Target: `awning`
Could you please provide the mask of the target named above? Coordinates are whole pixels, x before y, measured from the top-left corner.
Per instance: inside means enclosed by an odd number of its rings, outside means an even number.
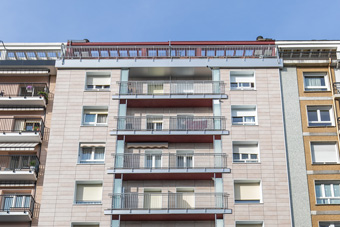
[[[105,143],[92,143],[94,144],[86,143],[82,143],[81,142],[80,147],[105,147]]]
[[[168,143],[127,143],[127,147],[128,149],[132,148],[137,149],[145,149],[149,148],[147,149],[156,148],[168,148]]]
[[[42,111],[45,109],[42,107],[0,107],[0,110],[3,111]]]
[[[37,143],[0,143],[0,150],[3,151],[34,151],[35,147],[39,144]]]

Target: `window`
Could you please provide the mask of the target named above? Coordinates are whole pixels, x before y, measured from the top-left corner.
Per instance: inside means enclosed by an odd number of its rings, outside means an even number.
[[[329,85],[329,83],[327,73],[323,72],[316,72],[318,73],[311,72],[307,72],[309,73],[304,72],[303,74],[304,78],[304,87],[305,91],[326,91],[330,90]]]
[[[3,210],[6,211],[10,211],[11,209],[24,208],[30,208],[31,204],[31,195],[3,195]]]
[[[162,198],[161,189],[155,188],[145,188],[144,191],[144,208],[153,209],[158,209],[162,208]]]
[[[193,157],[194,151],[178,151],[176,152],[177,158],[176,157],[177,163],[177,168],[193,168]]]
[[[340,204],[340,186],[338,181],[329,182],[327,181],[319,181],[321,182],[316,182],[315,185],[316,203],[319,204]]]
[[[40,131],[41,121],[42,120],[38,120],[22,119],[15,119],[15,123],[14,128],[15,131]]]
[[[147,130],[158,131],[162,131],[163,123],[163,116],[155,115],[151,115],[147,116]]]
[[[154,82],[149,84],[148,85],[148,94],[162,94],[164,93],[163,84],[162,82]]]
[[[331,163],[339,163],[339,156],[336,142],[311,142],[312,162],[315,163],[324,163],[322,164]]]
[[[105,153],[105,144],[99,144],[94,143],[94,144],[81,143],[80,145],[79,158],[79,162],[77,163],[84,164],[102,164],[104,163]]]
[[[258,181],[235,181],[234,183],[235,203],[260,203],[261,201],[261,189],[260,182]]]
[[[76,185],[76,190],[75,203],[78,204],[101,204],[102,196],[102,183],[100,182],[77,182]]]
[[[176,191],[176,208],[179,209],[184,209],[195,208],[195,198],[194,189],[192,188],[177,188]]]
[[[86,76],[86,90],[100,90],[109,89],[110,87],[110,73],[108,72],[88,72]]]
[[[320,222],[319,225],[319,227],[340,227],[340,222]]]
[[[98,126],[103,126],[107,125],[108,108],[106,107],[84,107],[84,114],[83,121],[83,125]]]
[[[72,227],[99,227],[99,224],[97,223],[89,222],[85,222],[83,223],[72,223]]]
[[[258,146],[258,142],[242,141],[237,141],[233,142],[233,162],[240,163],[255,163],[259,162],[259,155]]]
[[[256,106],[250,105],[245,105],[243,106],[232,106],[232,124],[235,125],[256,125],[257,123],[256,114],[257,116],[256,110]]]
[[[161,161],[162,151],[158,150],[146,150],[145,153],[145,167],[148,168],[161,168]]]
[[[254,90],[255,88],[255,79],[254,72],[252,71],[231,71],[230,74],[230,89],[233,90]]]
[[[236,227],[261,227],[263,226],[263,222],[261,221],[236,221]]]
[[[334,126],[334,118],[332,108],[331,106],[307,106],[308,124],[310,126],[316,126],[320,127],[325,126]]]

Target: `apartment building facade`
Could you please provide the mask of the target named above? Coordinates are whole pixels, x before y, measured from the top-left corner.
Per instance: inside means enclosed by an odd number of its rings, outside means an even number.
[[[194,226],[226,226],[230,227],[291,226],[291,217],[280,82],[280,69],[282,65],[274,41],[232,42],[172,42],[144,43],[93,43],[85,41],[69,43],[62,48],[62,57],[56,61],[57,74],[50,134],[49,153],[46,163],[44,187],[39,216],[39,226]]]
[[[43,188],[45,163],[47,154],[49,133],[53,102],[53,96],[56,74],[55,67],[55,60],[60,57],[61,43],[40,43],[30,44],[8,43],[0,45],[0,161],[0,226],[37,226],[39,217],[39,204],[41,204],[41,196]]]
[[[295,226],[332,227],[340,226],[339,199],[339,128],[338,122],[339,118],[339,74],[338,65],[340,41],[276,41],[284,66],[281,72],[282,90],[286,132],[287,154],[289,166],[293,222]]]

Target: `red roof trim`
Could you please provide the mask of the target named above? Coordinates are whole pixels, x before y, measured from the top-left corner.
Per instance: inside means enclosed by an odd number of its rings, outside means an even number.
[[[89,43],[82,42],[72,43],[72,46],[141,46],[145,45],[150,46],[166,45],[168,46],[170,42],[172,46],[173,45],[271,45],[269,44],[275,45],[275,41],[271,41],[182,41],[160,42],[87,42]]]

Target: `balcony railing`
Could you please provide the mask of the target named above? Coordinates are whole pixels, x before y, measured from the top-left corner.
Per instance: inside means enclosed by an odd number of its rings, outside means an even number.
[[[44,131],[44,121],[40,118],[0,118],[0,132],[3,132],[3,134],[15,132],[22,133],[34,133],[36,134],[40,133],[41,137],[43,137]]]
[[[48,95],[49,91],[48,87],[46,83],[0,83],[0,98],[3,97],[36,97]]]
[[[193,192],[169,193],[163,193],[149,192],[147,193],[131,193],[113,194],[112,199],[112,210],[147,210],[180,209],[187,209],[191,210],[198,209],[228,209],[228,194],[224,193],[197,193]]]
[[[337,53],[336,49],[328,49],[330,50],[324,49],[319,49],[321,50],[313,49],[305,50],[301,49],[299,50],[295,49],[291,50],[281,49],[279,52],[280,58],[282,58],[285,60],[300,60],[304,59],[309,60],[329,60],[329,58],[333,59],[337,59]]]
[[[0,212],[5,212],[8,213],[15,212],[19,212],[28,213],[32,217],[33,213],[35,202],[34,198],[30,195],[16,194],[6,194],[4,195],[0,195]],[[0,221],[1,219],[1,213],[0,214]]]
[[[37,174],[39,170],[39,165],[40,163],[38,157],[35,155],[0,155],[0,171],[14,171],[12,172],[19,171],[32,171],[36,173]]]
[[[224,117],[204,116],[160,116],[156,115],[154,116],[138,117],[132,116],[120,117],[116,117],[117,123],[117,130],[128,131],[203,131],[226,130],[226,122]]]
[[[149,154],[145,153],[141,154],[137,153],[123,154],[114,154],[115,164],[115,169],[214,169],[227,168],[227,155],[220,153],[190,153],[151,153]]]
[[[164,95],[168,94],[173,95],[191,95],[214,94],[225,94],[225,83],[221,81],[130,81],[126,82],[118,82],[120,88],[119,90],[119,94],[126,95]]]
[[[264,58],[268,58],[277,57],[276,49],[276,45],[228,45],[190,46],[175,46],[161,45],[159,46],[64,46],[62,53],[63,53],[62,58],[67,59],[117,59],[121,58],[126,59],[134,59],[138,58],[142,59],[167,58]]]

